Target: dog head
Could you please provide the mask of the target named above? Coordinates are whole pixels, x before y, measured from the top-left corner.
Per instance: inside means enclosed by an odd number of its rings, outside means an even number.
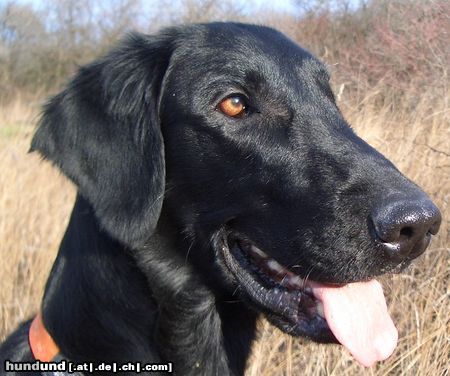
[[[331,341],[340,336],[340,329],[329,331],[333,319],[325,318],[333,303],[321,307],[320,301],[336,301],[333,293],[349,282],[366,281],[377,275],[402,268],[424,251],[440,223],[439,210],[420,189],[401,174],[389,161],[353,133],[336,105],[325,66],[314,57],[278,32],[269,28],[239,24],[218,23],[168,29],[156,36],[132,35],[106,56],[81,69],[65,90],[49,101],[31,147],[54,162],[78,187],[79,193],[90,202],[100,223],[109,234],[130,248],[142,248],[153,234],[162,210],[186,245],[180,252],[190,249],[189,261],[209,279],[214,279],[223,290],[233,292],[239,286],[239,294],[286,332],[307,336],[319,341]],[[379,299],[379,288],[369,283],[353,291],[354,296]]]

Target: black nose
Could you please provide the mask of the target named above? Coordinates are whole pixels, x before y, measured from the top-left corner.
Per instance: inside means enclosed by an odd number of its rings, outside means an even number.
[[[394,261],[400,262],[406,259],[411,259],[416,257],[423,253],[429,244],[432,235],[434,235],[438,232],[441,221],[441,215],[439,210],[427,196],[421,192],[412,195],[400,194],[391,195],[381,200],[373,210],[371,217],[374,227],[376,240],[380,242],[387,256]]]

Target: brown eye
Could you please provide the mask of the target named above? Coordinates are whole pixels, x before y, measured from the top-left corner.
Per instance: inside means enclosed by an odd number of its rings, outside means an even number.
[[[219,103],[218,107],[221,112],[227,116],[235,118],[239,118],[245,115],[247,108],[246,98],[241,95],[233,95],[224,99]]]

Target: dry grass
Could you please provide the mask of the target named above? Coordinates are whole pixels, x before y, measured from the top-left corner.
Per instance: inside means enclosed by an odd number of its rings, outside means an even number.
[[[36,311],[40,301],[47,276],[53,261],[73,203],[74,190],[62,175],[46,163],[41,162],[38,156],[27,153],[37,111],[35,105],[26,105],[19,99],[0,112],[0,273],[3,277],[0,286],[0,339],[13,330],[16,325]]]
[[[261,375],[436,375],[446,374],[450,360],[450,323],[449,210],[450,146],[448,93],[438,97],[424,93],[412,112],[403,108],[375,108],[377,89],[370,93],[366,93],[357,104],[345,100],[345,89],[340,105],[357,132],[396,163],[401,170],[425,189],[442,210],[444,221],[440,232],[425,255],[406,274],[384,277],[384,285],[392,314],[400,332],[400,341],[397,350],[389,360],[370,370],[364,370],[353,361],[348,353],[340,347],[311,344],[282,334],[264,321],[260,322],[260,340],[255,344],[252,361],[249,365],[247,374],[252,376]],[[74,188],[47,163],[40,162],[39,156],[26,154],[36,115],[36,108],[17,101],[0,113],[0,272],[3,277],[0,286],[0,340],[13,330],[18,323],[31,315],[38,307],[46,279],[68,219],[74,197]]]

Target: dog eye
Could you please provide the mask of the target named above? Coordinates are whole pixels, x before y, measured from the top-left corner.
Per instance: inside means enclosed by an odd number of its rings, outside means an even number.
[[[248,109],[247,99],[244,95],[238,94],[234,94],[229,96],[224,99],[219,103],[218,108],[222,113],[230,117],[237,118],[241,118],[247,113]]]

